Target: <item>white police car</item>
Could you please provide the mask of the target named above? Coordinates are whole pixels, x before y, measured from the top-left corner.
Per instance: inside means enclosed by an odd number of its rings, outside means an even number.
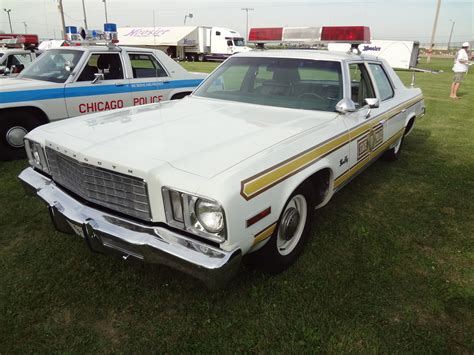
[[[0,95],[0,160],[13,159],[24,156],[23,138],[28,131],[40,125],[57,120],[80,115],[181,98],[191,93],[206,75],[188,72],[164,53],[158,50],[139,48],[121,47],[110,44],[106,45],[74,45],[45,51],[39,58],[15,78],[1,80]]]
[[[27,67],[40,55],[41,51],[38,50],[38,46],[39,40],[37,35],[31,34],[0,34],[0,74],[0,78],[4,78],[7,76],[15,76],[20,73],[23,69]]]
[[[213,72],[190,96],[181,101],[92,115],[42,126],[29,133],[25,141],[31,167],[24,170],[19,178],[30,191],[45,201],[57,229],[80,235],[92,250],[123,255],[149,262],[162,263],[191,274],[212,286],[225,281],[235,273],[243,255],[250,254],[269,272],[279,272],[290,266],[302,252],[309,235],[315,209],[326,205],[335,193],[382,155],[391,160],[398,158],[405,138],[426,109],[421,89],[405,86],[385,60],[362,55],[310,50],[288,50],[284,51],[256,51],[234,55]],[[351,28],[344,29],[353,41],[357,34],[363,41],[371,37]],[[339,36],[341,31],[330,30]]]

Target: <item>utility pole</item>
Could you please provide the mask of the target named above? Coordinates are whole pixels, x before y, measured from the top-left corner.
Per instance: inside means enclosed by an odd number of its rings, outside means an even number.
[[[437,0],[437,6],[436,11],[433,28],[431,37],[430,46],[428,53],[427,61],[428,63],[430,62],[433,49],[435,43],[434,42],[436,30],[439,14],[440,7],[441,3],[441,0]]]
[[[448,43],[447,49],[449,53],[451,41],[454,27],[455,23],[456,22],[450,19],[449,21],[452,22],[452,25],[449,38]]]
[[[12,25],[10,15],[11,9],[8,9],[4,8],[4,11],[7,13],[9,21],[10,29],[11,33],[13,33]]]
[[[27,23],[23,21],[22,23],[24,24],[25,32],[26,35],[28,33],[27,28]]]
[[[65,27],[66,27],[65,24],[64,12],[63,9],[62,0],[58,0],[58,8],[60,13],[61,19],[61,23],[62,27],[61,30],[62,38],[64,39],[68,39],[66,38]]]
[[[85,25],[84,29],[87,30],[88,28],[86,14],[86,12],[84,0],[82,0],[82,4],[84,17],[84,27]]]
[[[251,8],[245,7],[247,8],[241,8],[242,11],[246,11],[246,42],[247,42],[249,34],[248,24],[249,16],[249,11],[253,11],[254,9],[255,8]]]
[[[107,9],[107,5],[106,0],[102,0],[104,4],[105,14],[105,18],[107,24],[108,22]]]
[[[184,18],[184,25],[186,25],[186,19],[188,18],[192,19],[193,18],[193,14],[191,13],[187,14],[186,14]]]

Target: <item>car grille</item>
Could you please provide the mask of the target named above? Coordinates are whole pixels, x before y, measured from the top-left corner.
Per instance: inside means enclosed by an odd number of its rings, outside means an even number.
[[[113,172],[84,163],[81,163],[48,147],[47,146],[46,152],[49,163],[50,172],[54,181],[88,201],[121,213],[144,220],[151,220],[151,215],[146,182],[141,179]]]

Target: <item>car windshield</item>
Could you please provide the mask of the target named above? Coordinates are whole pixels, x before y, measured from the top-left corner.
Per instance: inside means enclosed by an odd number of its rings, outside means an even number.
[[[244,40],[243,38],[234,38],[233,41],[235,46],[243,46],[245,45]]]
[[[335,111],[335,106],[342,98],[342,78],[340,62],[332,61],[262,57],[234,57],[229,59],[223,64],[195,91],[194,95],[202,97],[264,105],[291,108],[326,111]]]
[[[68,61],[73,67],[76,66],[84,52],[82,51],[62,49],[55,49],[53,50],[49,50],[45,52],[35,61],[21,73],[21,78],[25,78],[60,83],[64,83],[67,79],[69,77],[70,71],[66,70],[65,65]]]

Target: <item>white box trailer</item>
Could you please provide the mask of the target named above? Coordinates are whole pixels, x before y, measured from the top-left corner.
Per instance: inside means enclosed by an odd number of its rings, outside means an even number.
[[[372,55],[386,60],[392,68],[405,69],[415,68],[418,63],[419,48],[420,46],[418,41],[401,41],[379,40],[371,40],[369,44],[359,44],[359,50],[364,54]],[[350,43],[328,43],[328,50],[335,51],[342,51],[347,52],[350,48]]]
[[[194,26],[180,26],[176,27],[134,27],[118,28],[118,38],[121,46],[140,46],[157,48],[167,53],[171,58],[194,60],[200,61],[207,60],[223,60],[235,53],[250,51],[249,47],[245,46],[244,38],[237,32],[231,29],[218,27]]]

